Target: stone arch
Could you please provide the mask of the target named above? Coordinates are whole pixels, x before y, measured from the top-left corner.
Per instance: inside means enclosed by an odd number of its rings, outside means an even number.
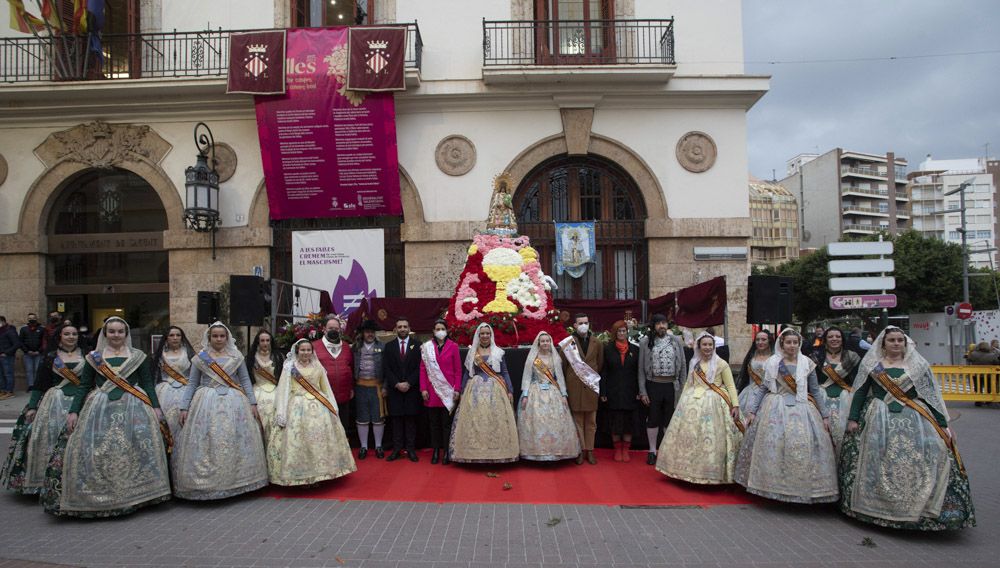
[[[269,228],[269,208],[266,189],[266,185],[263,177],[258,186],[252,199],[248,217],[248,226],[251,228]]]
[[[648,165],[639,155],[624,144],[611,138],[595,134],[590,134],[587,154],[599,156],[615,163],[636,182],[645,205],[648,218],[652,220],[668,219],[668,212],[663,190],[657,178]],[[549,159],[567,153],[568,149],[565,135],[561,133],[543,139],[525,149],[510,162],[505,170],[512,175],[512,187],[519,187],[526,177],[536,166]]]

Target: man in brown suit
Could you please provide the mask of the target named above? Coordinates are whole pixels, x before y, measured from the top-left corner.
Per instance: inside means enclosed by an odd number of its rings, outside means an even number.
[[[582,451],[575,461],[578,465],[583,463],[584,457],[592,465],[597,463],[593,450],[596,431],[596,419],[598,407],[598,393],[589,388],[578,376],[564,356],[562,356],[569,405],[581,445]],[[574,319],[574,332],[571,339],[577,345],[581,357],[587,365],[599,373],[603,367],[603,344],[590,332],[589,317],[585,314],[575,314]]]

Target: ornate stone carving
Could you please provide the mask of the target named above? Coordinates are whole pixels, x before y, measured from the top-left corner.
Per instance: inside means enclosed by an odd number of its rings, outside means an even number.
[[[150,161],[157,164],[170,149],[170,145],[145,125],[113,124],[96,121],[51,134],[35,151],[39,158],[49,167],[61,161],[77,162],[93,168],[106,169],[116,167],[127,161]]]
[[[476,162],[476,151],[472,142],[466,137],[459,135],[451,135],[441,140],[435,151],[436,164],[442,172],[452,176],[460,176],[469,172],[474,166]]]
[[[692,131],[681,137],[677,144],[676,155],[679,162],[686,170],[696,173],[705,172],[714,165],[717,155],[717,148],[712,138],[704,132]]]
[[[0,186],[5,182],[8,172],[8,165],[6,160],[3,155],[0,155]]]
[[[214,147],[216,164],[215,165],[219,178],[220,183],[227,181],[233,176],[237,166],[237,155],[231,146],[225,143],[217,142]]]

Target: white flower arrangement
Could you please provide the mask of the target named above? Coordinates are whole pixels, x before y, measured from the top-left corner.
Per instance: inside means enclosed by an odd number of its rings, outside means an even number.
[[[508,248],[494,248],[484,255],[482,263],[484,267],[489,265],[504,266],[521,266],[523,261],[521,255],[515,250]]]
[[[507,285],[507,292],[509,297],[516,300],[524,307],[539,307],[543,301],[537,292],[537,288],[531,280],[528,274],[522,272],[518,277],[510,281]]]

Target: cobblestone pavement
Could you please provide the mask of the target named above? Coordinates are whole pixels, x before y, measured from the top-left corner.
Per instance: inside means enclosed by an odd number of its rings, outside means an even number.
[[[762,567],[877,566],[899,567],[1000,566],[1000,476],[995,461],[1000,453],[1000,410],[952,404],[953,425],[969,471],[979,527],[952,533],[906,533],[867,526],[842,517],[832,506],[817,507],[780,505],[653,509],[589,506],[446,504],[370,502],[244,497],[217,503],[171,502],[123,519],[93,522],[45,516],[34,500],[0,494],[2,541],[0,567],[41,566],[27,561],[79,566],[318,566],[418,568],[658,566],[713,567],[758,566]],[[6,448],[10,435],[0,435],[0,446]]]

